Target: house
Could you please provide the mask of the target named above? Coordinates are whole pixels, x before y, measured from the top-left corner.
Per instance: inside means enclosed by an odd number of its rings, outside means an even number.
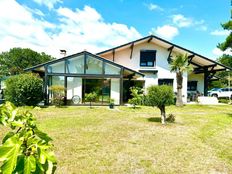
[[[153,35],[151,35],[119,46],[96,54],[93,54],[86,51],[41,64],[27,69],[25,70],[39,73],[44,79],[44,90],[45,104],[49,104],[54,93],[48,88],[53,85],[60,85],[65,87],[65,98],[67,104],[86,104],[85,98],[85,94],[95,91],[98,96],[94,104],[101,105],[108,104],[110,99],[114,99],[116,105],[121,105],[127,102],[130,96],[129,87],[136,86],[146,88],[151,85],[159,85],[166,84],[172,86],[175,93],[176,90],[176,74],[170,72],[170,62],[173,56],[177,54],[188,54],[189,62],[194,67],[194,71],[190,73],[185,73],[183,79],[183,101],[186,102],[188,97],[198,92],[207,95],[209,81],[214,79],[215,72],[224,71],[230,68],[187,49],[162,39]]]

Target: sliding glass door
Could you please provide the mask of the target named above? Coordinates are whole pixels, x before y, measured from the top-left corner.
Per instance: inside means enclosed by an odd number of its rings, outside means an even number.
[[[83,90],[82,95],[83,93],[83,100],[85,104],[89,103],[86,99],[86,95],[90,93],[96,93],[97,96],[93,103],[94,104],[108,104],[110,99],[110,86],[111,80],[109,79],[83,79],[82,82]]]

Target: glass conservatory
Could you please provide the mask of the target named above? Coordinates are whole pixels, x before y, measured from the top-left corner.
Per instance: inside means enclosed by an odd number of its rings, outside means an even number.
[[[70,105],[75,105],[88,104],[86,99],[86,95],[90,93],[95,92],[97,96],[93,103],[93,104],[98,105],[108,105],[110,100],[113,99],[115,104],[119,105],[123,103],[123,80],[134,80],[144,76],[140,73],[120,65],[85,51],[80,53],[76,54],[52,61],[29,68],[25,71],[31,71],[37,73],[44,79],[44,101],[45,105],[50,104],[54,94],[51,87],[54,86],[60,86],[64,88],[63,94],[65,104]]]

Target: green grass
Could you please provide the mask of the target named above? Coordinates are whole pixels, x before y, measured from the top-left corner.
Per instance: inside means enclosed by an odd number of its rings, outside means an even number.
[[[176,117],[176,122],[165,126],[161,125],[160,120],[160,113],[158,109],[150,107],[143,107],[134,109],[125,107],[118,107],[114,110],[110,110],[106,107],[96,107],[90,110],[88,107],[46,108],[39,110],[32,110],[37,116],[40,129],[46,132],[54,139],[55,151],[58,161],[58,166],[57,173],[118,173],[137,173],[141,174],[146,173],[165,173],[169,174],[176,173],[232,173],[232,106],[227,105],[213,106],[189,105],[182,108],[178,108],[174,106],[167,107],[167,113],[173,113]],[[0,131],[0,137],[3,137],[3,131]]]

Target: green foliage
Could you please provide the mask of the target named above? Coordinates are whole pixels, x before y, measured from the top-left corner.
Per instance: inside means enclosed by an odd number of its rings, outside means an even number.
[[[222,23],[222,27],[225,31],[226,30],[230,31],[230,34],[227,36],[225,41],[221,43],[218,44],[218,48],[222,50],[223,51],[227,50],[228,49],[232,49],[232,20],[229,20],[229,21],[223,24]],[[231,10],[231,14],[232,16],[232,12]]]
[[[223,103],[228,104],[229,103],[229,99],[227,98],[220,98],[218,99],[219,103]]]
[[[132,98],[131,99],[130,98],[128,102],[133,105],[134,110],[136,106],[137,105],[142,105],[143,97],[143,92],[141,88],[137,87],[131,87],[130,89]]]
[[[232,70],[231,72],[225,71],[219,71],[221,72],[217,72],[216,75],[219,79],[216,81],[214,81],[210,82],[210,88],[219,88],[228,87],[229,78],[228,77],[230,72],[230,78],[231,76],[230,83],[231,85],[232,83]],[[224,65],[228,66],[228,67],[232,68],[232,57],[231,55],[227,55],[225,54],[223,55],[217,59],[217,61]]]
[[[172,87],[165,85],[158,86],[154,85],[153,85],[147,88],[146,102],[144,103],[149,106],[157,106],[159,108],[163,106],[167,106],[172,105],[174,100],[174,96],[173,92]]]
[[[22,74],[13,76],[9,78],[5,81],[6,87],[4,95],[7,102],[8,101],[9,101],[13,103],[17,106],[24,106],[22,105],[34,106],[38,104],[43,98],[43,80],[37,75],[32,73],[28,73],[26,74]]]
[[[188,55],[187,54],[183,55],[181,54],[179,54],[175,56],[173,60],[172,60],[170,65],[171,71],[171,72],[175,72],[180,73],[189,72],[193,70],[193,68],[190,64],[189,66],[188,57]]]
[[[90,102],[90,109],[92,105],[92,102],[96,100],[97,98],[97,93],[95,92],[90,92],[92,93],[85,94],[85,101]]]
[[[65,89],[63,86],[58,85],[54,85],[50,87],[49,86],[49,90],[51,90],[53,95],[52,100],[52,104],[53,104],[58,107],[62,106],[63,104],[64,106],[64,99],[65,93],[64,95]]]
[[[25,111],[21,110],[17,108],[10,102],[6,102],[6,104],[0,106],[0,124],[12,130],[6,134],[2,141],[2,145],[0,147],[0,161],[3,162],[0,171],[0,173],[6,174],[17,173],[31,174],[32,173],[54,173],[56,166],[56,160],[53,152],[51,151],[53,146],[50,142],[52,140],[49,136],[38,129],[36,125],[36,120],[32,113]]]
[[[166,85],[156,86],[157,85],[153,85],[147,88],[147,92],[145,104],[149,106],[155,106],[159,108],[161,112],[161,118],[162,124],[165,124],[166,119],[165,106],[167,106],[173,104],[174,100],[174,96],[173,91],[171,87]]]
[[[109,108],[112,109],[114,108],[114,104],[115,100],[111,98],[109,101]]]
[[[54,59],[54,58],[49,55],[47,55],[44,53],[38,53],[28,48],[13,48],[9,50],[11,51],[3,52],[0,55],[0,63],[1,67],[0,72],[0,77],[4,76],[15,75],[23,72],[23,69],[31,67]]]
[[[175,115],[173,114],[169,114],[166,120],[167,122],[174,123],[175,121]]]
[[[113,104],[114,105],[115,100],[111,98],[109,102],[109,104]]]

